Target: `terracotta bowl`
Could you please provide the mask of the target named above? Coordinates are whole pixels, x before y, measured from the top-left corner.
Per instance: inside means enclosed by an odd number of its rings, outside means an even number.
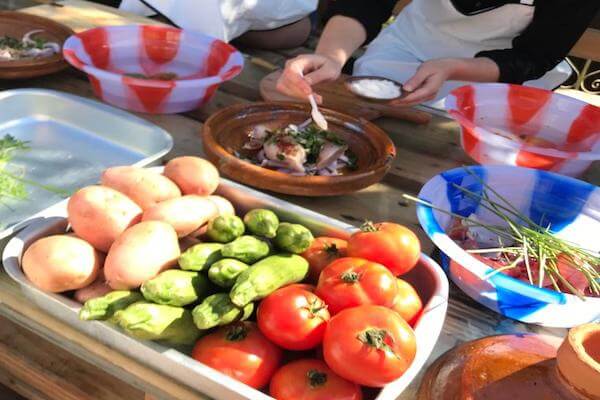
[[[310,118],[310,106],[302,104],[272,102],[270,103],[239,104],[225,108],[211,116],[204,125],[202,133],[204,151],[209,160],[215,164],[223,175],[248,185],[281,193],[305,196],[330,196],[350,193],[364,188],[380,181],[390,168],[396,153],[394,145],[385,132],[370,122],[327,109],[320,108],[329,124],[329,129],[345,140],[358,159],[358,169],[338,176],[295,176],[254,165],[233,155],[236,151],[240,151],[247,138],[248,133],[257,125],[267,125],[275,128],[284,127],[291,123],[299,124]]]
[[[41,29],[45,31],[36,36],[55,42],[62,46],[66,39],[74,33],[70,28],[66,26],[49,19],[24,13],[9,11],[0,11],[0,36],[8,35],[13,37],[20,38],[26,33],[33,30]],[[51,56],[32,59],[28,59],[11,61],[0,61],[0,79],[23,79],[46,75],[60,71],[68,66],[62,55],[62,51]]]

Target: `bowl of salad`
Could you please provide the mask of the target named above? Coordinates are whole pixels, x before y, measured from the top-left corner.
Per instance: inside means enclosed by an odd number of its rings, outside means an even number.
[[[57,72],[69,66],[62,56],[62,46],[65,40],[74,33],[70,28],[47,18],[14,11],[0,11],[0,79],[23,79],[41,76]]]
[[[74,67],[86,73],[97,97],[110,104],[133,111],[156,114],[164,114],[184,112],[203,106],[210,100],[220,84],[235,77],[243,68],[243,57],[233,46],[202,33],[183,30],[167,26],[143,25],[129,25],[94,28],[71,36],[65,43],[63,50],[64,57]]]
[[[298,103],[276,102],[231,105],[215,113],[203,124],[202,135],[204,151],[210,161],[217,166],[223,175],[242,183],[263,189],[286,194],[315,197],[340,195],[355,192],[380,181],[392,166],[396,153],[394,144],[385,132],[375,125],[365,120],[324,108],[319,108],[328,124],[327,130],[323,130],[312,120],[310,106]]]
[[[576,99],[541,89],[516,85],[495,83],[496,84],[474,84],[460,87],[451,92],[446,99],[446,110],[461,126],[461,141],[463,149],[472,159],[481,164],[510,165],[551,171],[574,177],[581,176],[594,160],[600,160],[600,108]]]
[[[485,306],[508,317],[529,323],[552,327],[570,327],[598,320],[600,313],[600,188],[576,179],[544,171],[510,166],[475,166],[453,169],[439,174],[424,185],[416,200],[418,218],[424,230],[443,253],[443,265],[453,281],[468,295]]]

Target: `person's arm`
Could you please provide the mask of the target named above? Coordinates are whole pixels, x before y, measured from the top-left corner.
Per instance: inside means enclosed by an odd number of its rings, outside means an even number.
[[[600,0],[537,0],[532,23],[518,36],[512,41],[512,48],[484,51],[475,55],[479,58],[487,58],[493,60],[498,66],[500,71],[499,82],[520,84],[526,81],[539,78],[556,66],[568,53],[586,29],[600,8]]]
[[[426,61],[420,66],[415,75],[403,87],[412,93],[394,103],[405,106],[418,104],[434,99],[445,80],[457,80],[487,82],[498,82],[521,84],[528,80],[537,79],[556,66],[567,54],[583,33],[600,7],[600,0],[537,0],[533,21],[521,34],[514,39],[512,48],[478,52],[473,59],[454,59],[450,58]]]
[[[353,53],[365,42],[375,36],[383,24],[391,14],[395,1],[389,0],[379,0],[372,2],[361,0],[340,0],[335,2],[332,11],[333,17],[327,22],[318,44],[315,54],[309,54],[301,55],[287,62],[284,71],[277,84],[277,90],[294,97],[305,98],[312,93],[311,85],[324,81],[338,78],[344,65]],[[322,100],[316,95],[317,102]]]

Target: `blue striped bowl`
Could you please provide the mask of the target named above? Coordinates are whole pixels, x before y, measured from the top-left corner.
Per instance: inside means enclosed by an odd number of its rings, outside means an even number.
[[[600,188],[578,180],[549,172],[512,166],[472,166],[467,172],[465,168],[453,169],[437,175],[425,184],[418,197],[442,209],[464,216],[475,214],[480,221],[495,224],[502,223],[500,218],[479,206],[479,202],[455,187],[453,183],[477,193],[483,192],[483,181],[505,198],[522,213],[537,223],[550,224],[555,234],[592,251],[600,251]],[[570,327],[600,319],[600,298],[587,297],[583,300],[574,295],[536,287],[500,273],[488,276],[492,269],[466,252],[445,233],[452,223],[451,216],[423,205],[418,205],[417,212],[420,223],[433,242],[442,250],[443,267],[457,286],[475,300],[487,307],[508,317],[525,322],[551,327]]]

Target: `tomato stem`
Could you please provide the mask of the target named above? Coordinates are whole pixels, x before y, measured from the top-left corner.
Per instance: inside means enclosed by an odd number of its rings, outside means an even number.
[[[361,231],[366,232],[376,232],[379,230],[372,221],[367,220],[360,226]]]
[[[346,283],[354,283],[358,281],[359,279],[359,274],[356,272],[351,271],[347,271],[347,272],[342,273],[341,278],[342,281]]]
[[[328,256],[329,257],[337,257],[339,254],[339,250],[334,242],[333,244],[326,245],[324,249]]]
[[[396,353],[393,350],[386,342],[386,338],[390,341],[394,340],[389,336],[387,331],[383,329],[370,328],[362,332],[357,335],[357,339],[363,343],[378,350],[388,351],[392,354],[397,357]]]
[[[226,333],[226,339],[229,341],[240,341],[246,338],[248,334],[248,329],[243,325],[234,325],[229,328]]]
[[[309,385],[313,388],[320,387],[318,386],[323,386],[327,381],[327,374],[324,372],[319,371],[315,369],[311,369],[307,372],[307,376],[309,383]]]

